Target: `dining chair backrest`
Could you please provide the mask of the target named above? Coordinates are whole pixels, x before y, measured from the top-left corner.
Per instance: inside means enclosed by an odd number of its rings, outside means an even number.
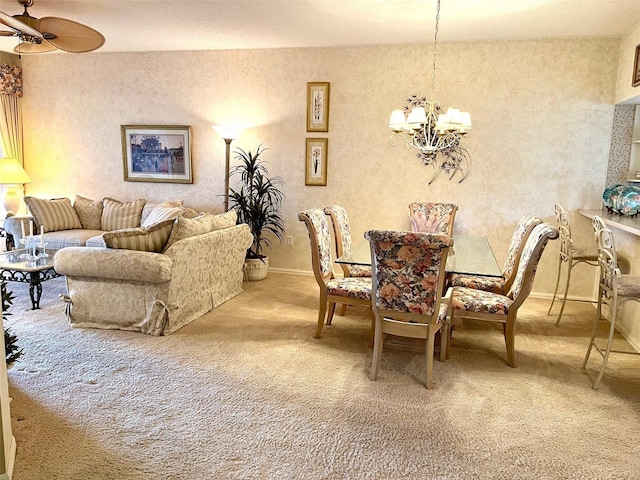
[[[321,209],[314,208],[303,211],[298,214],[298,219],[304,222],[307,228],[311,245],[312,264],[315,276],[320,286],[324,286],[327,280],[332,277],[332,267],[330,241],[330,232],[327,217]]]
[[[505,291],[508,291],[515,277],[524,246],[528,237],[535,226],[541,224],[542,220],[538,217],[532,215],[526,214],[519,221],[512,235],[509,247],[502,271],[505,284]]]
[[[372,256],[373,270],[372,305],[374,309],[387,311],[391,310],[419,316],[432,316],[438,312],[445,278],[444,271],[447,254],[453,241],[448,235],[411,232],[406,232],[379,230],[370,230],[365,233],[365,238],[370,241]]]
[[[336,249],[336,255],[341,256],[352,252],[352,240],[349,219],[345,208],[339,205],[331,205],[324,208],[324,213],[330,217],[334,228]]]
[[[345,208],[339,205],[331,205],[324,208],[324,213],[330,217],[333,226],[335,243],[336,256],[339,257],[346,254],[351,254],[353,246],[349,220]],[[350,276],[350,270],[349,266],[345,264],[341,264],[341,267],[345,276]]]
[[[530,293],[533,283],[538,264],[548,240],[559,238],[559,231],[554,227],[547,223],[541,223],[533,228],[525,244],[514,281],[507,295],[513,300],[511,308],[517,309],[524,301]]]
[[[450,236],[452,235],[455,215],[459,206],[449,203],[428,203],[414,202],[409,205],[411,226],[413,232],[421,232],[443,234]]]

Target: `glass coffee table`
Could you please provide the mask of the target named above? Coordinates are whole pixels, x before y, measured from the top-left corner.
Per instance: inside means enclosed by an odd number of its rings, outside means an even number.
[[[20,249],[0,253],[0,280],[3,281],[29,283],[29,292],[33,309],[40,309],[39,305],[42,293],[42,282],[48,280],[61,276],[53,269],[53,264],[54,256],[57,250],[47,249],[46,256],[41,256],[35,259],[27,253],[27,250]]]

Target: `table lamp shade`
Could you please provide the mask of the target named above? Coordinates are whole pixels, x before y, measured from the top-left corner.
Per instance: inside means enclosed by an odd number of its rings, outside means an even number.
[[[23,184],[32,182],[30,178],[22,166],[18,162],[15,158],[2,158],[0,165],[0,184],[6,185],[9,184]]]
[[[15,213],[19,210],[21,204],[23,193],[23,184],[32,182],[30,178],[26,172],[16,159],[12,158],[3,158],[0,162],[0,183],[2,186],[2,202],[6,212],[11,211]]]

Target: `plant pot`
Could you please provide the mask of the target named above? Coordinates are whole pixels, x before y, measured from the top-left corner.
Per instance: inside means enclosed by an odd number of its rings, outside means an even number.
[[[265,257],[261,259],[245,259],[245,266],[244,264],[246,278],[248,282],[259,281],[265,279],[267,275],[269,266],[268,257]]]

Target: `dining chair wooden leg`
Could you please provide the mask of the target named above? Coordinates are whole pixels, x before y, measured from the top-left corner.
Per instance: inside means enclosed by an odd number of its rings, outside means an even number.
[[[327,301],[326,296],[321,294],[320,296],[319,309],[318,317],[317,326],[314,338],[320,338],[323,327],[325,320],[326,311],[327,305]]]
[[[331,326],[333,317],[335,311],[336,303],[334,302],[329,302],[329,305],[327,315],[326,324]]]
[[[426,337],[425,354],[425,386],[428,390],[433,388],[433,361],[434,353],[435,335],[439,329],[437,325],[429,324],[427,333]]]
[[[441,326],[440,333],[440,339],[441,337],[440,345],[440,350],[439,361],[443,362],[447,360],[448,355],[447,348],[448,350],[449,325],[448,320]]]
[[[372,309],[368,309],[368,313],[370,317],[370,326],[368,335],[372,347],[374,346],[375,334],[375,314],[374,314]]]
[[[378,375],[379,365],[383,346],[384,338],[382,332],[382,322],[380,318],[376,316],[375,320],[374,335],[374,345],[373,350],[372,363],[370,373],[370,380],[376,380]]]
[[[505,339],[507,354],[507,362],[510,367],[514,368],[516,367],[515,350],[515,318],[508,317],[506,322],[504,325]]]

